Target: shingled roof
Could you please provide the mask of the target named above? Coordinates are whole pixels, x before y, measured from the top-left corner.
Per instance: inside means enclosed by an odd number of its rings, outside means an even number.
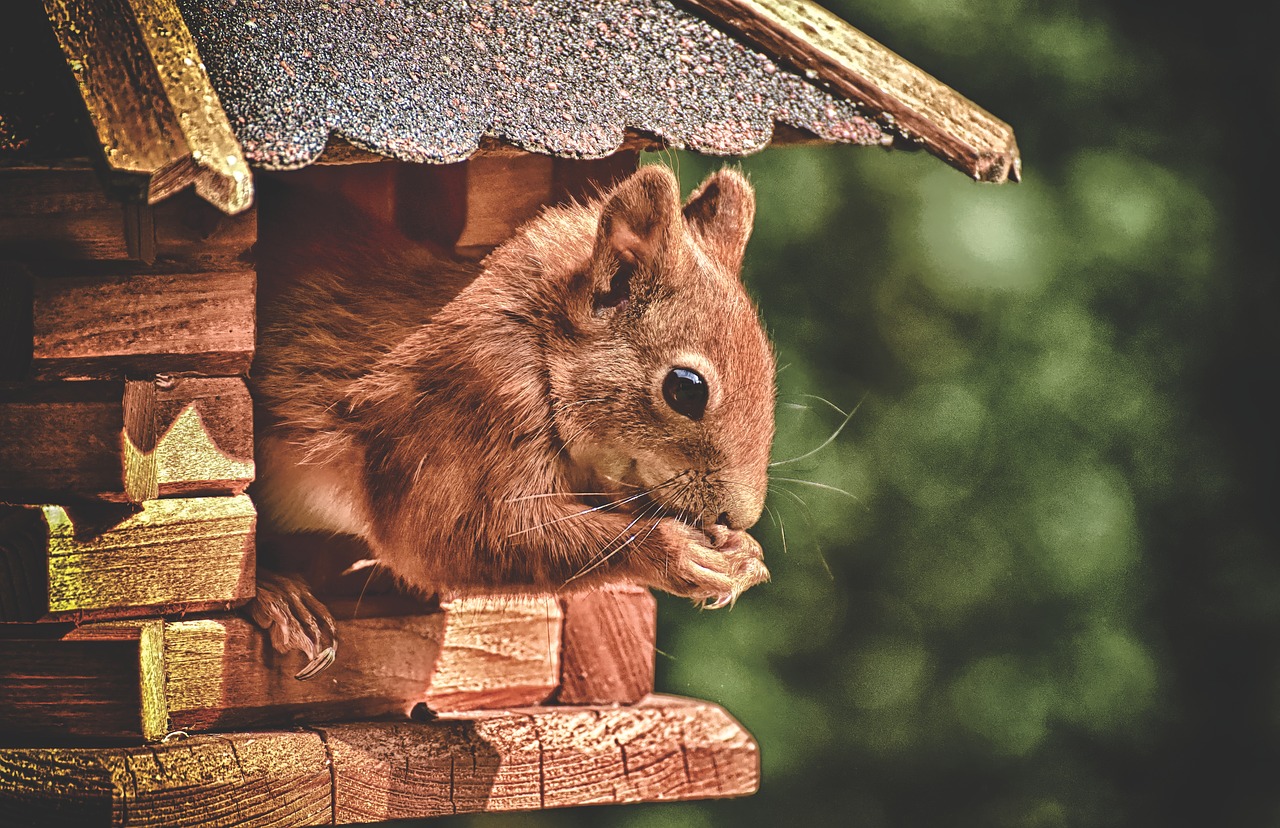
[[[46,0],[47,9],[111,169],[149,178],[145,192],[154,201],[193,182],[205,198],[231,212],[251,201],[250,165],[274,170],[312,164],[337,145],[408,161],[440,163],[459,161],[495,141],[537,153],[586,158],[606,156],[624,146],[667,146],[720,155],[748,155],[784,134],[840,143],[921,146],[978,180],[1018,179],[1019,155],[1009,127],[838,19],[805,0],[697,0],[679,5],[665,0],[497,0],[427,5],[409,0],[121,0],[136,16],[114,15],[96,0]]]

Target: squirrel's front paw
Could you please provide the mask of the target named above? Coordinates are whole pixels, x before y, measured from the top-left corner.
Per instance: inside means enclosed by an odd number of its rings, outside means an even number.
[[[703,531],[680,524],[684,530],[677,551],[667,563],[664,588],[673,593],[691,598],[705,608],[714,609],[733,605],[742,592],[769,579],[769,573],[763,562],[763,553],[760,544],[745,531],[732,529],[716,524]]]
[[[282,654],[295,650],[300,651],[308,657],[309,663],[294,676],[300,680],[306,680],[314,677],[332,664],[336,656],[336,628],[334,620],[327,608],[312,595],[303,578],[258,570],[257,596],[245,607],[252,620],[269,635],[273,648]]]

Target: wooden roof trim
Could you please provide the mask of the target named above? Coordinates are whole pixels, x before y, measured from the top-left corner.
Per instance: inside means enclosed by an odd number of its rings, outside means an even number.
[[[683,0],[689,6],[726,25],[752,43],[799,67],[807,76],[821,80],[841,94],[868,107],[873,119],[880,113],[885,124],[906,137],[919,141],[928,151],[982,182],[1020,181],[1020,156],[1011,127],[823,8],[807,0]]]
[[[253,203],[252,175],[183,18],[173,0],[45,0],[45,8],[86,106],[113,184],[132,188],[153,204],[193,184],[198,195],[228,213],[241,212]]]

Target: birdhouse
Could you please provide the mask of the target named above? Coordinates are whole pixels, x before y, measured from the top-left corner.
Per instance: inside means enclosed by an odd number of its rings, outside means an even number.
[[[590,198],[636,170],[642,153],[668,148],[741,157],[773,145],[827,143],[922,149],[979,181],[1018,179],[1019,157],[1010,127],[808,0],[660,0],[443,3],[269,0],[52,0],[11,10],[0,36],[0,610],[0,824],[334,824],[471,812],[748,795],[758,787],[758,750],[749,733],[716,705],[653,693],[655,608],[651,594],[635,587],[521,598],[477,595],[426,603],[390,594],[345,594],[348,557],[330,573],[310,573],[334,609],[344,650],[317,680],[297,681],[302,656],[275,654],[261,631],[237,612],[255,593],[254,402],[246,382],[255,354],[256,242],[289,243],[290,228],[273,223],[271,185],[305,188],[319,209],[355,209],[458,258],[479,260],[546,206]]]

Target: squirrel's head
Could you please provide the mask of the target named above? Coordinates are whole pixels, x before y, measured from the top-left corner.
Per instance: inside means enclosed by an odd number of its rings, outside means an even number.
[[[547,348],[555,427],[565,447],[562,455],[576,483],[617,499],[636,495],[628,509],[646,516],[673,515],[700,527],[719,522],[732,528],[748,528],[759,518],[765,498],[768,460],[774,429],[774,356],[755,309],[740,280],[740,270],[755,211],[754,192],[743,175],[726,169],[709,176],[683,206],[674,174],[662,166],[647,166],[620,183],[576,218],[595,225],[594,241],[584,264],[578,258],[565,295],[567,325],[552,335],[567,346]]]

